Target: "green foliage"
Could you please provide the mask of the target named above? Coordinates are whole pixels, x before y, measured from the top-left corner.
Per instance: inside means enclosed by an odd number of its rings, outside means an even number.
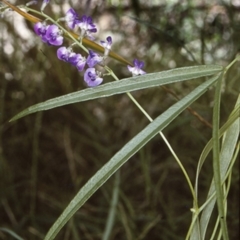
[[[158,133],[164,129],[168,125],[184,110],[192,103],[204,93],[209,87],[215,83],[219,76],[212,78],[201,85],[183,99],[179,101],[167,110],[146,127],[129,142],[119,151],[85,184],[78,193],[72,200],[59,218],[55,223],[46,236],[45,239],[53,239],[56,235],[66,223],[73,215],[87,200],[96,190],[100,187],[128,160]],[[170,74],[169,78],[171,79]]]
[[[30,114],[38,111],[47,110],[66,105],[79,102],[110,96],[117,94],[130,92],[133,91],[148,88],[160,86],[176,82],[179,82],[195,78],[204,77],[221,71],[223,67],[214,65],[210,66],[200,66],[183,68],[160,72],[158,73],[153,73],[121,80],[122,81],[113,82],[99,86],[94,88],[90,88],[74,93],[67,94],[54,99],[51,99],[43,103],[40,103],[34,106],[29,107],[28,109],[23,111],[10,120],[13,121]]]

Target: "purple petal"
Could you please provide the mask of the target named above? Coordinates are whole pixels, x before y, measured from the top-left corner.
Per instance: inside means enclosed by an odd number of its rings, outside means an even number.
[[[103,57],[94,52],[95,51],[89,50],[89,56],[87,58],[87,63],[90,68],[94,67],[95,65],[101,62],[102,62],[103,58]]]
[[[47,30],[46,34],[48,38],[51,38],[57,35],[59,31],[59,30],[58,26],[57,26],[53,24],[49,26]]]
[[[38,23],[34,24],[34,30],[37,35],[41,37],[45,35],[49,26],[47,26],[44,24],[40,22],[36,22]]]
[[[84,80],[87,84],[90,87],[94,87],[101,84],[103,80],[103,78],[100,78],[97,74],[95,68],[89,68],[85,71],[84,76]]]
[[[131,67],[130,65],[127,65],[127,67],[130,72],[134,71],[135,67]]]
[[[59,49],[58,47],[57,54],[58,59],[62,60],[66,62],[68,62],[69,56],[69,50],[65,47],[60,47]]]
[[[67,12],[65,18],[65,22],[66,20],[67,24],[70,29],[74,29],[75,26],[78,21],[79,17],[78,15],[73,8],[70,8]]]
[[[78,70],[79,71],[83,71],[84,68],[86,64],[86,60],[82,59],[83,60],[77,61],[79,62],[75,65]]]
[[[60,31],[58,27],[59,26],[54,25],[50,25],[47,30],[46,34],[46,38],[49,44],[52,45],[58,46],[62,45],[63,41],[63,37],[60,35]]]
[[[74,52],[71,52],[69,55],[68,62],[73,65],[77,65],[76,64],[78,61],[78,54]]]
[[[139,68],[143,68],[144,66],[144,62],[143,61],[139,61],[136,59],[135,58],[133,62],[135,67]]]
[[[92,33],[97,32],[97,28],[96,27],[94,23],[93,25],[92,18],[90,16],[86,16],[84,15],[76,24],[79,26],[83,34],[84,35],[91,36],[90,33]]]
[[[106,39],[109,44],[112,44],[112,40],[111,36],[108,36]]]
[[[144,67],[144,63],[143,61],[139,61],[136,59],[135,58],[133,62],[134,66],[134,67],[128,65],[128,67],[127,65],[128,69],[132,74],[134,76],[146,74],[147,73],[140,68],[143,68]]]
[[[56,36],[58,37],[48,40],[48,43],[51,45],[58,46],[62,45],[63,41],[63,37],[61,36]]]
[[[85,56],[84,58],[81,54],[76,54],[70,61],[71,64],[77,67],[78,71],[82,71],[84,69],[86,62]]]
[[[100,41],[101,44],[105,49],[110,50],[111,48],[112,43],[112,39],[109,35],[109,38],[108,36],[106,40],[108,41],[104,42],[106,41]]]

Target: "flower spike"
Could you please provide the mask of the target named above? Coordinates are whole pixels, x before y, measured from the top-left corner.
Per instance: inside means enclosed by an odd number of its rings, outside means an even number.
[[[0,0],[8,6],[13,10],[22,16],[29,21],[35,23],[43,21],[41,19],[30,14],[21,10],[21,9],[11,4],[8,1],[4,0]],[[104,52],[104,50],[101,46],[94,42],[90,40],[85,38],[81,38],[84,45],[85,45],[90,48],[91,48],[100,52]],[[131,65],[131,63],[130,62],[119,55],[117,53],[110,51],[109,56],[117,60],[122,63],[128,65],[126,64]],[[70,32],[70,33],[74,38],[78,39],[79,37],[76,33]]]

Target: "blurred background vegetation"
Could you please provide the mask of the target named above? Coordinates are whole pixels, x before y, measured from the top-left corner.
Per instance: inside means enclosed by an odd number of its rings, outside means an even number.
[[[86,88],[81,73],[69,65],[57,59],[56,48],[44,45],[33,32],[33,25],[14,12],[6,12],[0,22],[0,169],[0,226],[11,230],[25,239],[42,239],[50,227],[76,193],[96,171],[108,161],[108,159],[149,123],[125,94],[67,106],[31,115],[12,123],[8,122],[10,118],[22,110],[34,104],[65,94]],[[46,9],[46,13],[55,18],[62,17],[71,5],[80,15],[86,14],[91,15],[99,28],[96,40],[103,40],[110,34],[114,40],[113,50],[130,61],[136,58],[144,60],[146,72],[156,72],[177,67],[205,64],[219,64],[225,66],[232,61],[240,49],[240,1],[173,0],[169,1],[117,0],[81,0],[50,0],[51,4]],[[115,222],[110,239],[184,239],[190,223],[192,202],[190,191],[182,173],[160,136],[156,137],[134,156],[120,169],[120,192]],[[186,110],[165,129],[164,133],[186,168],[193,183],[195,175],[197,163],[202,150],[211,136],[211,128],[202,123]],[[105,226],[111,200],[114,178],[112,178],[95,193],[58,235],[56,239],[101,239]],[[157,87],[132,93],[153,119],[177,101],[173,96]],[[224,87],[222,91],[221,124],[225,122],[235,103],[240,87],[240,67],[236,64],[227,74]],[[230,239],[239,239],[239,160],[233,173],[228,203],[228,219]],[[214,89],[211,89],[192,106],[206,121],[211,122]],[[200,202],[204,201],[212,176],[211,154],[204,165],[200,180]],[[181,99],[205,79],[199,79],[169,86]],[[125,65],[109,59],[108,64],[120,79],[130,76]],[[5,232],[0,231],[0,239],[13,239]],[[14,5],[25,4],[26,1],[12,1]],[[104,82],[113,81],[109,77]],[[40,4],[32,8],[39,9]]]

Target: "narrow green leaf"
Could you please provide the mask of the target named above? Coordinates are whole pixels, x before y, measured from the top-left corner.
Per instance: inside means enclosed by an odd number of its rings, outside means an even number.
[[[213,132],[212,130],[213,138],[213,169],[214,183],[216,191],[216,197],[218,209],[218,216],[220,220],[222,235],[224,240],[229,240],[227,225],[226,218],[226,214],[224,210],[224,202],[225,204],[222,185],[221,179],[220,160],[220,135],[219,133],[220,115],[221,92],[223,73],[221,77],[217,82],[216,87],[214,99],[213,116]]]
[[[239,137],[240,125],[240,117],[238,112],[238,117],[235,121],[229,128],[226,132],[222,146],[219,162],[220,162],[220,168],[221,184],[225,176],[225,175],[231,162],[233,155],[234,155],[235,147]],[[206,232],[209,221],[216,201],[216,197],[214,197],[209,203],[203,211],[201,218],[200,224],[201,230],[201,235],[205,237]],[[208,198],[216,191],[215,188],[213,181],[212,181],[208,195],[207,199]],[[239,103],[240,102],[240,98],[239,97],[238,102]]]
[[[222,137],[222,136],[229,128],[239,117],[240,119],[240,102],[239,100],[239,104],[237,104],[230,116],[226,123],[221,127],[220,132],[220,137]],[[204,148],[202,152],[199,160],[198,169],[198,173],[200,173],[200,171],[205,160],[212,149],[213,145],[213,143],[212,138],[211,138]],[[198,174],[197,173],[196,178],[198,178]],[[240,100],[240,97],[239,98]],[[196,186],[197,188],[197,185]]]
[[[94,99],[104,97],[108,97],[113,95],[147,88],[159,86],[176,82],[178,82],[211,75],[221,72],[223,68],[217,65],[200,65],[202,66],[187,67],[171,70],[154,73],[123,79],[120,81],[110,82],[94,88],[90,88],[79,91],[62,96],[52,99],[46,101],[32,106],[24,110],[12,118],[10,121],[13,121],[25,116],[36,112],[50,109],[66,105],[75,103]]]
[[[84,203],[93,195],[95,191],[103,185],[123,164],[149,141],[160,131],[161,131],[183,111],[206,91],[209,87],[213,85],[219,77],[219,73],[217,76],[211,78],[203,83],[189,94],[185,97],[176,103],[163,113],[159,116],[132,139],[118,152],[86,183],[72,200],[60,216],[53,225],[45,237],[46,240],[54,239],[58,233],[67,222]]]
[[[224,141],[222,144],[220,158],[221,182],[224,178],[233,158],[235,147],[237,143],[239,135],[240,125],[240,94],[237,101],[237,102],[226,123],[221,127],[219,134],[221,138],[223,134],[225,134]],[[196,221],[191,235],[190,240],[201,240],[205,239],[207,229],[213,209],[215,205],[216,197],[214,196],[209,202],[204,209],[201,216],[201,221],[199,220],[200,218]],[[213,146],[213,141],[214,140],[210,139],[203,151],[200,157],[197,169],[195,189],[197,195],[198,189],[198,180],[201,168],[207,156],[211,150]],[[216,191],[212,180],[206,202],[214,193]]]
[[[107,240],[109,239],[114,225],[115,219],[115,215],[117,207],[117,205],[119,197],[119,193],[120,177],[120,171],[117,171],[115,175],[115,180],[113,188],[112,197],[110,208],[108,214],[108,215],[104,232],[102,238],[102,240]]]

